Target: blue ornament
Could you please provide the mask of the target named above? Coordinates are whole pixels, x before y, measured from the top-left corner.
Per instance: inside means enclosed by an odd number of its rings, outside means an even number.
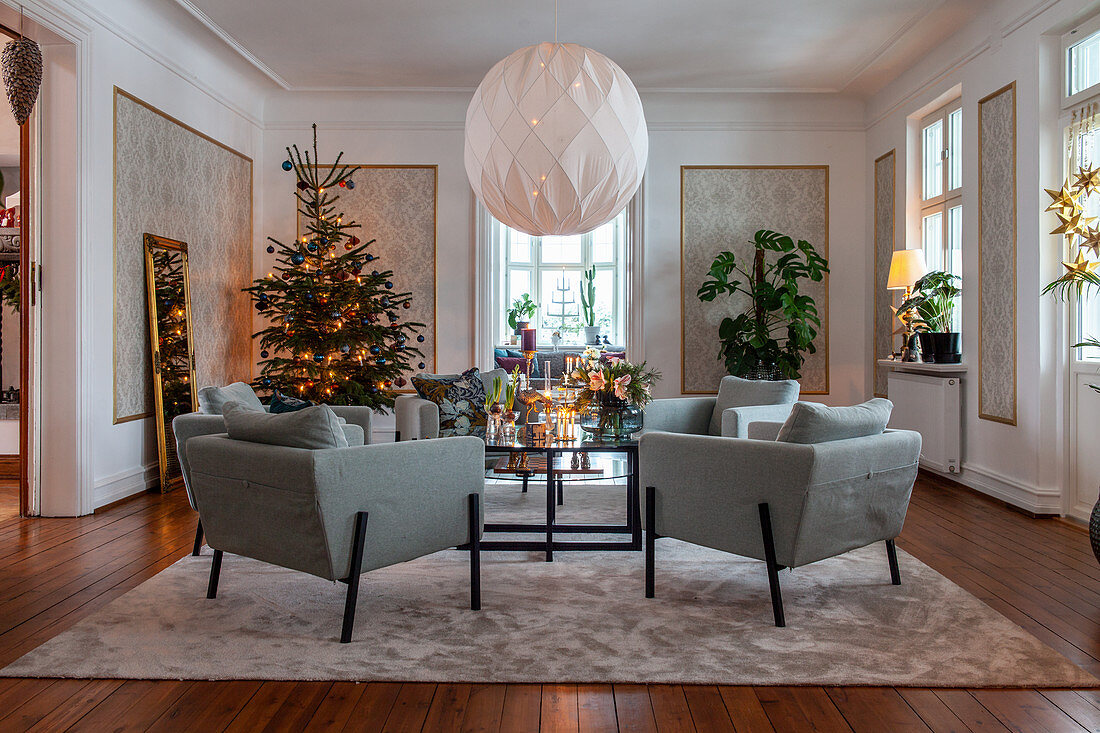
[[[322,362],[324,359],[324,355],[319,353],[315,354],[314,354],[313,358],[315,362]]]
[[[385,284],[385,288],[388,289],[392,289],[393,287],[393,283],[389,281],[388,280]]]
[[[418,368],[421,369],[427,368],[425,362],[419,362],[418,364]]]
[[[387,314],[389,319],[391,323],[395,323],[398,319],[396,314],[390,313],[388,314]]]
[[[407,337],[403,334],[399,334],[396,339],[397,342],[403,344],[407,339]]]
[[[269,245],[266,249],[267,253],[271,254],[275,252],[275,248],[274,247]]]
[[[389,297],[383,296],[380,300],[381,305],[384,307],[388,307],[390,303]]]
[[[292,254],[290,258],[291,263],[295,265],[301,265],[305,261],[305,257],[302,253],[298,252]]]
[[[367,317],[362,319],[362,325],[368,325],[372,322],[370,318],[368,317]]]
[[[289,160],[284,160],[281,165],[283,170],[288,172],[293,169],[293,163]]]
[[[372,254],[368,254],[366,255],[366,259],[369,263],[369,261],[373,261],[376,257]]]
[[[260,353],[261,358],[266,359],[269,357],[269,352],[266,350],[262,350]]]
[[[374,277],[377,277],[379,274],[377,270],[373,270],[371,274],[373,278]]]
[[[386,363],[386,359],[384,358],[380,358],[375,362],[379,365],[385,365]]]
[[[418,335],[417,337],[417,341],[421,343],[422,343],[425,341],[425,337],[422,335]]]
[[[372,345],[369,350],[372,355],[377,355],[381,353],[381,348],[377,345]]]
[[[314,296],[315,295],[311,292],[306,292],[304,297],[308,300],[313,300]]]
[[[272,382],[270,378],[262,378],[261,383],[265,386],[270,386]]]
[[[348,178],[345,182],[345,187],[349,189],[353,189],[355,188],[355,184],[353,180],[349,179]]]
[[[345,354],[349,352],[351,347],[347,344],[343,344],[340,348],[341,353]]]
[[[290,323],[294,321],[294,317],[293,314],[286,314],[283,319],[285,323]]]
[[[341,315],[340,311],[335,311],[335,310],[331,312],[330,311],[330,316],[332,319],[336,319],[340,317]]]
[[[310,241],[306,246],[307,250],[311,252],[315,252],[318,250],[318,246],[316,242]]]

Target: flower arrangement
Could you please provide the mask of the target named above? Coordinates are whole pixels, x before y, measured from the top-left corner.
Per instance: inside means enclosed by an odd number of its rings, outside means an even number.
[[[600,362],[599,351],[595,350],[594,358],[590,358],[589,350],[585,349],[581,365],[574,370],[570,376],[575,383],[583,385],[578,394],[578,403],[583,407],[593,403],[608,404],[630,404],[642,407],[652,399],[651,388],[661,377],[657,371],[647,368],[646,362],[635,364],[619,358],[611,358],[604,362]]]

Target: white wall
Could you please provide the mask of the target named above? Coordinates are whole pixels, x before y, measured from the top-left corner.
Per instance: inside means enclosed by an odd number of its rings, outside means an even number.
[[[44,214],[42,345],[42,514],[51,515],[81,514],[145,488],[158,452],[151,419],[113,425],[113,88],[120,87],[195,128],[255,158],[259,150],[262,96],[269,83],[170,0],[97,0],[94,6],[75,0],[27,1],[27,14],[64,36],[45,45],[46,73],[40,104],[45,126],[42,175]],[[13,11],[4,7],[0,20],[14,27]]]
[[[650,154],[645,186],[644,358],[664,373],[657,396],[679,395],[680,377],[679,194],[680,164],[826,164],[830,166],[830,260],[832,268],[830,315],[831,393],[822,400],[848,402],[863,398],[867,381],[865,314],[861,305],[867,282],[863,214],[865,208],[863,106],[857,101],[834,96],[797,95],[642,94],[650,132]],[[463,165],[463,122],[470,93],[275,93],[265,106],[264,165],[260,177],[265,214],[260,228],[275,237],[294,236],[294,204],[290,177],[278,167],[288,145],[310,143],[310,122],[318,122],[321,158],[331,160],[341,149],[350,163],[430,163],[439,165],[438,266],[439,370],[462,370],[475,362],[476,253],[473,232],[473,201]]]
[[[1039,298],[1042,285],[1060,275],[1058,241],[1047,233],[1053,225],[1042,211],[1047,203],[1041,187],[1058,188],[1062,173],[1062,134],[1058,120],[1060,96],[1058,37],[1096,4],[1074,0],[1038,2],[1019,0],[1003,3],[971,23],[867,102],[868,122],[866,160],[897,148],[897,247],[919,247],[919,174],[915,152],[915,123],[911,120],[957,88],[961,91],[964,119],[963,323],[965,360],[971,369],[964,382],[963,473],[957,478],[970,485],[1036,513],[1062,513],[1066,480],[1064,400],[1066,338],[1061,308],[1050,298]],[[977,392],[978,345],[977,100],[1015,80],[1017,103],[1017,310],[1018,418],[1016,427],[979,419]],[[868,241],[873,227],[873,211],[868,207],[864,218]],[[869,202],[873,174],[869,166],[865,171],[865,187]],[[873,253],[867,249],[868,276]]]

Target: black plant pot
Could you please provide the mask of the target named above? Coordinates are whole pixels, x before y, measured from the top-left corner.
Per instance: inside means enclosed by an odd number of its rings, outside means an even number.
[[[530,324],[529,321],[517,321],[517,325],[514,331],[515,336],[521,335],[522,331],[528,328]]]
[[[959,332],[948,332],[944,333],[930,333],[933,344],[934,361],[938,364],[956,364],[961,363],[961,338]]]
[[[935,359],[935,347],[933,338],[933,334],[922,332],[917,334],[920,347],[921,362],[932,363]]]
[[[1096,557],[1098,562],[1100,562],[1100,500],[1099,498],[1091,514],[1089,532],[1092,549]]]

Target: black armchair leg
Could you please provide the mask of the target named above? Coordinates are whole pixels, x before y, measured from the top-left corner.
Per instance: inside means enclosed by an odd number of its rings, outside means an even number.
[[[645,598],[653,598],[655,594],[654,588],[655,560],[655,487],[649,486],[646,490],[646,509],[645,570]]]
[[[522,493],[527,493],[528,491],[529,474],[524,474],[522,484]]]
[[[192,556],[199,556],[200,554],[202,543],[204,536],[201,518],[200,518],[197,524],[196,533]]]
[[[468,495],[469,507],[469,531],[471,606],[471,610],[481,610],[480,563],[480,496],[474,493]]]
[[[212,599],[216,598],[220,575],[220,570],[223,554],[221,550],[214,550],[208,586],[207,598]]]
[[[774,544],[769,507],[767,503],[762,503],[758,505],[770,589],[772,601],[774,619],[776,627],[785,627],[785,622],[778,574],[781,566],[777,565]]]
[[[354,532],[351,553],[351,560],[348,578],[346,580],[347,590],[340,642],[347,643],[351,641],[358,594],[359,581],[362,568],[363,555],[365,543],[365,535],[368,518],[368,512],[357,512],[355,520]]]
[[[901,580],[895,544],[894,540],[886,540],[886,545],[892,585],[901,585]]]
[[[401,432],[397,430],[395,430],[395,435],[394,442],[401,442]]]

